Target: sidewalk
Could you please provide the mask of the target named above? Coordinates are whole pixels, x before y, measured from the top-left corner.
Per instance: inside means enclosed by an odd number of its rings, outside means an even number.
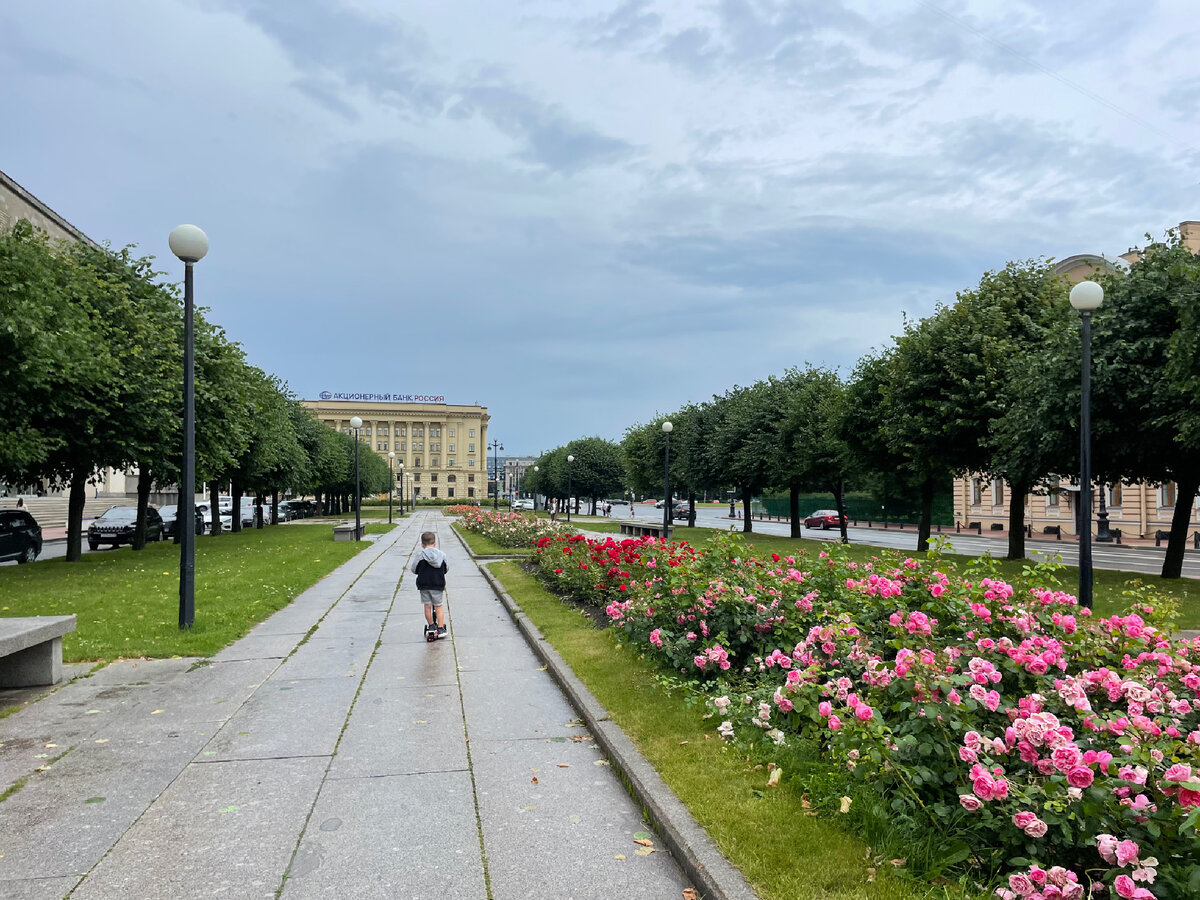
[[[419,511],[209,662],[185,659],[116,663],[0,721],[0,790],[29,779],[0,805],[0,896],[25,898],[200,897],[366,898],[679,897],[688,883],[668,852],[637,856],[634,832],[648,830],[641,813],[448,525],[441,513]],[[435,530],[449,559],[449,641],[425,643],[421,609],[405,567],[423,529]]]

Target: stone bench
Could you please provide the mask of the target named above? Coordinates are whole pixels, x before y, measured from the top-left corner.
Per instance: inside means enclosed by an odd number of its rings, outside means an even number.
[[[77,629],[75,615],[59,616],[11,617],[0,618],[0,687],[25,687],[56,684],[62,680],[62,636]]]
[[[652,536],[662,539],[663,525],[661,522],[643,522],[635,520],[622,520],[619,524],[620,534],[627,536],[641,537]]]
[[[354,523],[342,523],[333,527],[333,537],[334,541],[354,541],[361,540],[366,527],[361,525],[356,536],[356,529]]]

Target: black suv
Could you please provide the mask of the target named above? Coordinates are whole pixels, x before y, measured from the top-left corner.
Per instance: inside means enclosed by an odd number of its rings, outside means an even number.
[[[109,509],[90,524],[87,534],[88,545],[91,550],[97,550],[101,543],[109,543],[116,547],[123,543],[132,544],[136,525],[137,507],[114,506]],[[151,507],[146,510],[146,543],[164,540],[165,536],[162,518],[156,509]]]
[[[34,561],[42,550],[42,530],[31,514],[24,510],[16,509],[0,509],[0,561],[16,559],[18,563],[28,563]]]
[[[160,507],[158,511],[163,522],[163,533],[166,538],[174,538],[178,514],[178,506],[173,505]],[[203,514],[199,509],[193,508],[195,520],[194,534],[199,535],[203,534],[204,528]]]

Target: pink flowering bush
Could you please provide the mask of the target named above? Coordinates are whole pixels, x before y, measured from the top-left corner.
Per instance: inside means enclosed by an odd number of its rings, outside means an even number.
[[[570,595],[591,605],[606,606],[612,619],[617,622],[621,617],[625,596],[654,583],[660,569],[666,571],[695,562],[696,551],[686,542],[664,542],[654,537],[590,540],[580,534],[561,533],[541,536],[536,543],[537,576],[557,593]]]
[[[461,511],[460,524],[468,530],[482,535],[500,546],[513,548],[530,549],[540,537],[563,533],[563,527],[541,518],[516,512],[495,512],[469,506],[451,507]]]
[[[950,835],[978,877],[1003,876],[1002,899],[1077,900],[1096,885],[1133,900],[1200,895],[1200,641],[1171,643],[1159,629],[1167,608],[1140,595],[1125,615],[1097,618],[1052,584],[1049,571],[1030,570],[1031,581],[1051,586],[1018,591],[982,566],[955,576],[935,559],[860,564],[822,552],[817,560],[758,558],[738,538],[720,537],[708,551],[671,566],[626,565],[622,597],[608,605],[610,618],[653,658],[708,687],[723,738],[754,736],[779,744],[791,736],[817,742],[823,758],[840,760],[859,791],[885,805],[896,826]]]

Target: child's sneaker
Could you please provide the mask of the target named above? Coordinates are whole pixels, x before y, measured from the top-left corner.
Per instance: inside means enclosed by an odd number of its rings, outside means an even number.
[[[439,626],[436,630],[436,635],[437,639],[443,639],[447,637],[447,627],[443,625],[444,626]]]
[[[433,642],[437,640],[438,636],[436,627],[431,624],[425,626],[424,632],[427,642]]]

